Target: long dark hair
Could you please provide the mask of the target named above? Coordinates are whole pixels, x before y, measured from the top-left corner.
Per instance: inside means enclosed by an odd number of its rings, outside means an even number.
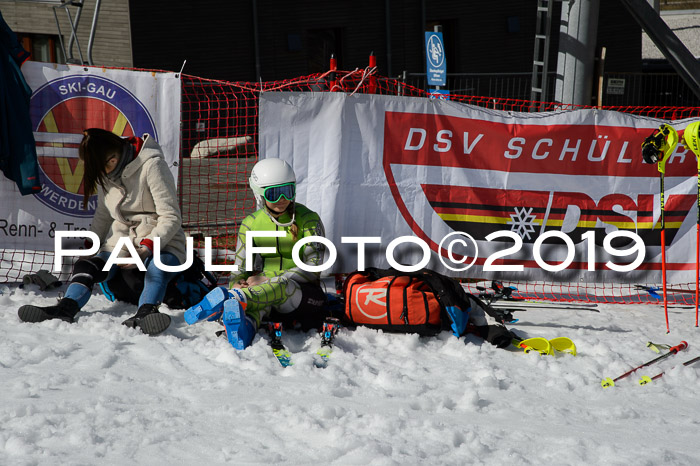
[[[105,171],[106,162],[115,155],[121,156],[124,148],[128,141],[109,131],[99,128],[91,128],[83,131],[83,138],[79,147],[79,157],[84,163],[84,189],[83,208],[87,211],[89,198],[96,192],[98,182],[104,189],[104,181],[107,175]]]

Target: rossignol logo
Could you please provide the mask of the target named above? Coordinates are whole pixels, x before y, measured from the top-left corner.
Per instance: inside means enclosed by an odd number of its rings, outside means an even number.
[[[374,283],[358,285],[354,287],[354,299],[358,310],[365,316],[370,319],[381,319],[385,317],[387,313],[386,304],[386,300],[387,288],[376,288],[377,284],[384,282],[389,282],[392,277],[386,277],[378,280]]]
[[[121,136],[141,135],[147,133],[158,139],[154,122],[146,107],[129,91],[118,83],[102,77],[87,75],[74,75],[57,79],[47,83],[33,93],[30,103],[30,112],[40,168],[41,191],[34,195],[39,201],[57,212],[75,217],[92,217],[95,209],[96,196],[92,196],[87,210],[83,210],[83,165],[78,156],[78,149],[84,129],[95,127],[105,128]],[[85,117],[77,120],[74,115],[81,115]]]

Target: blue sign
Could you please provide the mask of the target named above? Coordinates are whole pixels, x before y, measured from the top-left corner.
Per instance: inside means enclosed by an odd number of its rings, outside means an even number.
[[[443,42],[443,37],[441,32],[425,32],[426,61],[428,86],[446,86],[446,63],[445,52]]]

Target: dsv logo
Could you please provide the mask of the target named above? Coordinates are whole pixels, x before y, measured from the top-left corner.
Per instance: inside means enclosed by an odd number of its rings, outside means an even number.
[[[355,289],[355,300],[358,310],[367,318],[376,320],[384,318],[387,314],[387,307],[386,302],[387,288],[376,288],[377,284],[383,282],[389,282],[392,277],[388,277],[369,284],[357,286]]]

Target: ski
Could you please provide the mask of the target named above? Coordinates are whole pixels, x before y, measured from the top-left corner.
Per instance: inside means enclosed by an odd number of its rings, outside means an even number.
[[[282,366],[283,367],[287,367],[293,365],[292,359],[292,355],[285,346],[282,341],[282,324],[278,322],[271,322],[267,324],[270,336],[270,340],[269,344],[275,357]]]
[[[475,287],[481,292],[478,297],[494,308],[511,308],[515,307],[526,308],[543,308],[569,310],[586,310],[594,312],[598,312],[596,303],[564,303],[560,302],[543,300],[534,298],[513,296],[513,292],[518,289],[511,286],[506,287],[500,281],[494,280],[491,286],[491,291],[487,291],[486,288],[479,286]],[[515,310],[527,310],[525,309],[512,309]]]
[[[599,312],[595,303],[574,303],[570,304],[544,301],[522,300],[515,299],[513,300],[506,300],[491,302],[490,305],[495,308],[519,308],[542,309],[575,310],[582,310],[594,312]]]
[[[641,386],[649,383],[662,377],[667,372],[663,371],[652,377],[647,376],[643,376],[638,382]],[[688,366],[700,361],[700,356],[698,356],[682,363],[682,366]]]
[[[635,285],[635,289],[642,291],[646,291],[649,295],[657,299],[661,300],[663,297],[656,292],[662,291],[662,288],[652,286],[642,285]],[[668,292],[676,293],[680,293],[695,294],[697,290],[693,289],[666,288]]]
[[[340,326],[340,321],[336,318],[329,317],[324,321],[321,336],[321,344],[319,348],[314,354],[313,359],[314,366],[318,368],[324,368],[328,365],[333,348],[334,339]]]
[[[663,302],[663,296],[658,293],[663,290],[661,288],[652,286],[644,285],[635,285],[636,290],[647,292],[650,298]],[[686,294],[696,294],[696,289],[667,288],[667,293]],[[667,304],[667,308],[696,309],[695,305],[671,304]]]
[[[340,326],[340,319],[332,318],[327,318],[323,325],[323,330],[321,336],[321,343],[318,349],[313,356],[314,367],[323,368],[327,367],[333,348],[334,339]],[[281,323],[272,322],[268,322],[269,345],[275,357],[283,368],[294,364],[292,358],[293,354],[287,349],[282,340],[282,333],[283,327]],[[225,330],[216,331],[216,337],[225,336]]]
[[[680,351],[684,350],[689,347],[686,341],[682,341],[677,345],[669,348],[668,352],[656,358],[646,362],[636,367],[613,379],[609,378],[606,378],[601,381],[602,388],[607,388],[615,385],[615,381],[616,382],[629,376],[633,373],[642,368],[649,366],[665,359],[676,354]]]

